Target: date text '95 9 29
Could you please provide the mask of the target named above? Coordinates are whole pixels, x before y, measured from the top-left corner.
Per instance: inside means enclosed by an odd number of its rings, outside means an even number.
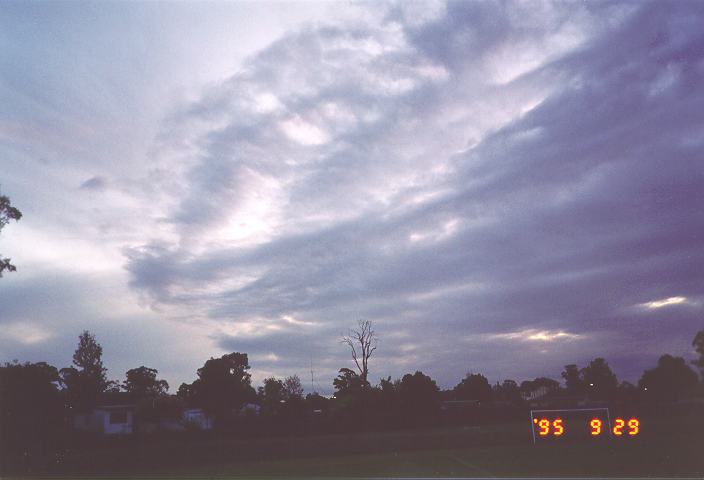
[[[602,408],[598,409],[531,410],[531,419],[533,432],[533,443],[543,440],[558,440],[568,438],[574,439],[579,438],[611,438],[615,437],[632,438],[638,436],[641,431],[641,421],[635,417],[618,417],[611,419],[608,409]]]

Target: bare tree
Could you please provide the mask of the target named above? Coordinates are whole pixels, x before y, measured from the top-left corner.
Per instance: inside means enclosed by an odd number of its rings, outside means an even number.
[[[350,347],[353,359],[359,371],[360,379],[366,383],[368,374],[368,361],[377,347],[377,340],[375,333],[372,329],[372,325],[370,320],[360,320],[358,323],[358,330],[350,330],[348,335],[342,337],[342,343],[346,344]]]

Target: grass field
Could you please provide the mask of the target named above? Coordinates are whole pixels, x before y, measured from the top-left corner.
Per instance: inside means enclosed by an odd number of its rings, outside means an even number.
[[[521,446],[454,449],[315,458],[261,462],[248,462],[187,472],[195,476],[235,478],[240,477],[331,477],[335,476],[354,477],[492,477],[497,476],[546,477],[579,476],[597,477],[630,476],[689,476],[701,479],[704,465],[701,458],[702,444],[685,452],[680,449],[663,450],[661,445],[646,445],[642,444],[616,447],[612,445],[593,445]]]
[[[702,478],[704,474],[704,436],[696,437],[687,435],[619,441],[588,442],[534,446],[528,443],[504,446],[499,445],[399,452],[302,458],[273,461],[241,462],[191,470],[186,475],[229,478],[264,477],[471,477],[634,477],[685,477]]]
[[[312,477],[644,477],[704,477],[704,420],[679,419],[649,422],[642,436],[624,439],[533,445],[530,439],[530,429],[527,423],[444,429],[283,438],[263,438],[247,440],[194,439],[190,445],[178,437],[145,443],[97,448],[75,453],[63,478],[242,478],[265,477],[307,478]]]

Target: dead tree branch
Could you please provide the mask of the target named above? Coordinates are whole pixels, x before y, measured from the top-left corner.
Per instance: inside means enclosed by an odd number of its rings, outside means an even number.
[[[342,337],[342,342],[350,347],[353,360],[359,372],[360,378],[366,383],[368,375],[368,361],[377,347],[377,339],[370,320],[360,320],[358,323],[358,329],[354,330],[350,330],[348,335]]]

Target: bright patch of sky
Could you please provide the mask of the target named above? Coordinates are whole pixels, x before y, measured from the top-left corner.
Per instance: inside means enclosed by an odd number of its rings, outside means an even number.
[[[665,299],[652,301],[641,304],[647,308],[652,309],[656,309],[666,307],[671,305],[675,305],[680,304],[687,302],[687,298],[678,296],[676,297],[670,297]]]

